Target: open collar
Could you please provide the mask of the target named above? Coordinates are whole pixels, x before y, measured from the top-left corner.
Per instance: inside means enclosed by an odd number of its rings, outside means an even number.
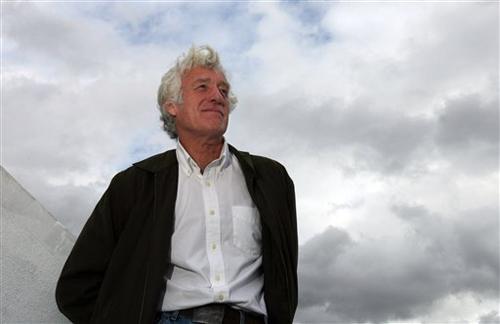
[[[134,163],[133,165],[138,168],[149,172],[156,173],[169,168],[178,166],[178,162],[175,149],[172,149],[159,154],[153,156],[141,161]],[[256,175],[255,168],[250,154],[247,152],[237,150],[236,148],[229,144],[227,146],[229,151],[238,159],[245,175],[245,177],[254,178]]]
[[[177,141],[176,156],[178,162],[181,169],[185,174],[189,176],[197,170],[199,171],[200,169],[196,162],[190,155],[184,147],[180,141]],[[223,145],[220,154],[218,158],[208,164],[206,168],[215,168],[216,172],[220,172],[230,165],[231,161],[231,156],[232,154],[229,150],[227,141],[224,139]]]

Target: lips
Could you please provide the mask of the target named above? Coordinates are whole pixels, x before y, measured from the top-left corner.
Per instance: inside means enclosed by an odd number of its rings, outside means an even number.
[[[221,109],[213,108],[205,108],[207,109],[202,109],[201,112],[205,112],[216,113],[220,114],[221,117],[225,116],[224,115],[223,111]]]

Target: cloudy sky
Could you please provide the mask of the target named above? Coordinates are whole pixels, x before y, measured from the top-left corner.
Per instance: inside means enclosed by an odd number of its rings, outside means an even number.
[[[211,44],[220,54],[240,103],[231,116],[227,140],[238,148],[282,161],[295,181],[300,243],[300,303],[296,318],[297,323],[391,323],[396,322],[449,323],[454,322],[499,323],[499,294],[499,30],[499,2],[348,2],[226,3],[64,2],[2,2],[2,165],[58,219],[77,235],[113,174],[139,160],[175,146],[162,130],[154,98],[161,76],[190,44]]]

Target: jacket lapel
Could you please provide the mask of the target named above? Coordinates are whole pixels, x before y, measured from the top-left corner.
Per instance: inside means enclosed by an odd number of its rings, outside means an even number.
[[[178,175],[178,165],[175,153],[175,150],[171,150],[135,164],[138,167],[147,171],[151,172],[154,178],[153,215],[150,243],[148,263],[146,265],[146,277],[144,291],[144,298],[142,304],[140,318],[140,322],[150,322],[156,312],[160,309],[165,289],[164,275],[168,270],[169,258],[171,246],[171,237],[174,230],[174,222],[175,204],[177,195]],[[143,308],[146,305],[154,305],[154,309]]]
[[[155,230],[163,231],[167,228],[172,234],[175,206],[175,202],[177,194],[178,170],[178,165],[175,150],[170,150],[134,164],[136,166],[149,172],[153,172],[155,177],[155,199],[154,212]],[[276,212],[273,207],[272,199],[273,183],[264,183],[264,179],[261,179],[256,166],[251,156],[248,152],[239,151],[230,144],[229,149],[236,157],[240,163],[244,176],[249,194],[259,210],[262,222],[271,235],[273,240],[279,245],[281,245],[280,229],[278,225]],[[170,247],[170,242],[166,245]]]
[[[236,156],[240,163],[242,171],[244,175],[248,191],[257,208],[259,211],[262,223],[269,232],[274,242],[281,246],[281,240],[277,218],[275,214],[274,208],[272,208],[272,203],[268,201],[268,200],[271,195],[267,193],[270,192],[269,188],[262,185],[262,181],[256,171],[256,168],[249,153],[240,151],[239,151],[229,144],[230,151]]]

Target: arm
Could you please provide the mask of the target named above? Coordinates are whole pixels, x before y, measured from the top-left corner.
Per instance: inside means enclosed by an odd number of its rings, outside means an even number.
[[[289,245],[291,250],[290,253],[291,259],[291,263],[293,267],[293,271],[294,291],[292,291],[293,297],[292,301],[293,313],[296,310],[298,302],[298,281],[297,277],[298,255],[298,233],[297,226],[296,205],[294,183],[285,170],[286,182],[288,190],[287,191],[287,201],[288,205],[291,228],[291,233]]]
[[[106,269],[115,245],[115,236],[114,226],[112,218],[113,187],[115,178],[108,189],[101,198],[84,227],[75,244],[62,270],[56,289],[56,301],[60,310],[67,318],[76,323],[85,323],[89,322],[94,311],[101,284],[105,275]]]

